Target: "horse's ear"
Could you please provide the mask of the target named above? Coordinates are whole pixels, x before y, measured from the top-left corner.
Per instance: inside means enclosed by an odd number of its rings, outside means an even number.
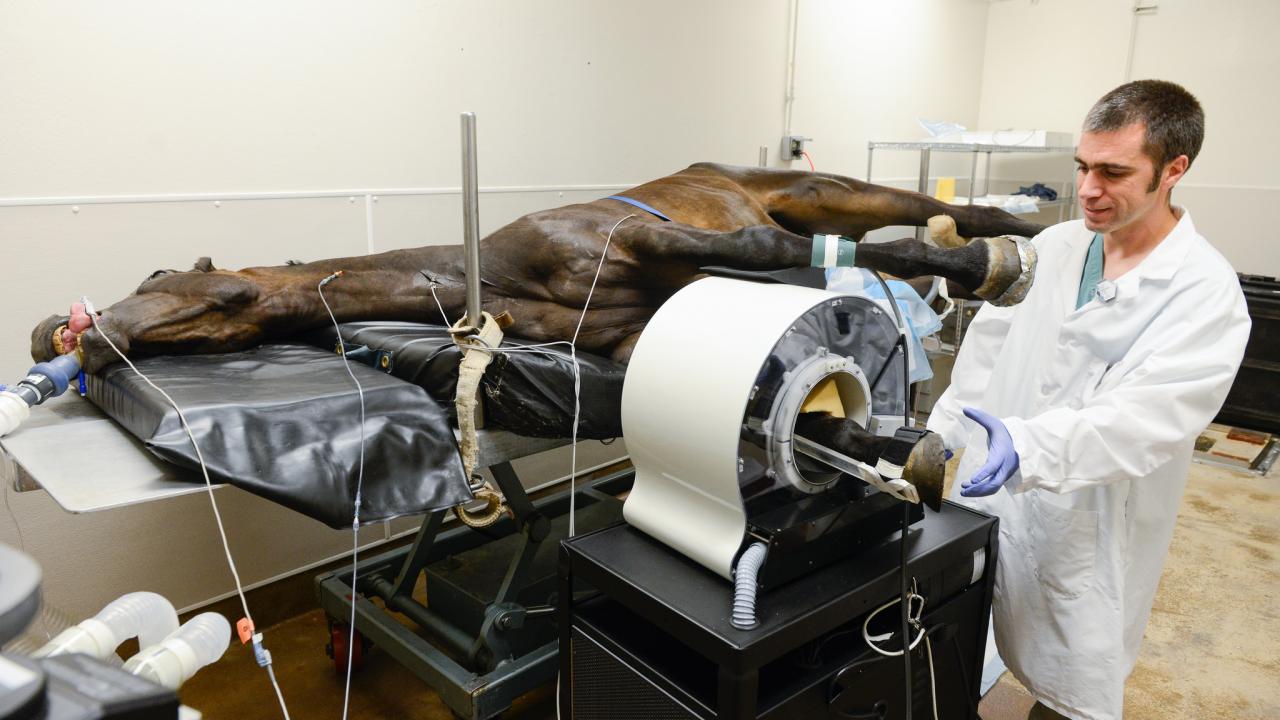
[[[193,271],[204,272],[209,272],[215,269],[210,257],[200,257],[195,263],[193,267]]]

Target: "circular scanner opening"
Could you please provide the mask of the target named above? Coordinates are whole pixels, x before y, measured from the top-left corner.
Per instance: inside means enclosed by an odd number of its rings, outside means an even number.
[[[838,370],[821,378],[807,394],[796,416],[797,421],[801,413],[826,411],[835,416],[851,420],[864,429],[869,418],[870,399],[863,384],[858,377],[846,370]],[[840,472],[823,463],[795,450],[792,442],[791,451],[797,472],[805,482],[815,486],[826,486],[840,477]],[[841,448],[830,448],[836,451],[844,453]],[[793,420],[792,435],[796,435]]]

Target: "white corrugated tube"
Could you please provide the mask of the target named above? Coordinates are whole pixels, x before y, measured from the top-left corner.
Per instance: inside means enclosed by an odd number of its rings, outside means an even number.
[[[176,689],[200,669],[218,660],[226,651],[231,641],[231,627],[225,617],[216,612],[207,612],[196,616],[158,644],[145,648],[126,662],[124,666],[125,671],[169,688]]]
[[[731,622],[734,627],[745,630],[757,627],[759,623],[756,617],[756,601],[758,572],[766,559],[767,545],[757,542],[752,544],[741,556],[734,571],[735,589],[731,617]]]
[[[161,642],[178,628],[178,616],[171,603],[163,596],[150,592],[135,592],[124,595],[110,603],[94,617],[85,620],[61,633],[33,654],[36,658],[69,653],[83,653],[105,660],[127,639],[137,637],[141,648]]]
[[[26,420],[30,413],[27,403],[16,394],[8,392],[0,392],[0,437],[4,437],[14,430]]]

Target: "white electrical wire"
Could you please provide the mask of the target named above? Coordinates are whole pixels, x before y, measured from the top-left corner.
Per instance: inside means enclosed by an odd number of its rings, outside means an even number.
[[[613,235],[617,228],[628,219],[634,217],[633,213],[620,219],[611,229],[606,239],[596,271],[571,341],[570,352],[574,367],[574,418],[572,430],[572,465],[570,479],[570,504],[569,537],[575,536],[574,513],[575,507],[574,494],[576,475],[576,451],[580,409],[580,369],[576,356],[576,343],[607,255]]]
[[[580,415],[581,375],[579,362],[576,356],[576,343],[597,284],[615,231],[626,220],[636,215],[630,214],[617,221],[608,233],[599,262],[571,340],[551,342],[524,346],[491,348],[477,347],[470,348],[482,352],[519,353],[524,352],[563,357],[563,353],[556,353],[550,350],[551,346],[569,345],[569,355],[574,371],[574,414],[571,438],[571,452],[569,537],[575,536],[576,449]],[[348,372],[360,393],[361,403],[361,466],[357,482],[356,517],[353,521],[353,532],[358,529],[358,518],[363,466],[364,426],[364,403],[363,392],[351,369],[346,357],[345,346],[338,323],[323,295],[323,285],[339,276],[335,273],[321,282],[317,289],[334,325],[340,350]],[[352,583],[353,593],[351,626],[352,634],[348,646],[347,688],[344,698],[343,719],[347,716],[351,670],[351,655],[354,645],[355,621],[355,602],[354,595],[357,547],[353,552],[353,571]],[[433,282],[429,288],[445,325],[452,328],[453,323],[448,317],[439,299]],[[559,717],[559,700],[557,691],[557,717]],[[560,680],[557,675],[557,689]]]
[[[435,291],[436,283],[433,281],[429,287],[433,298],[438,308],[445,326],[448,328],[452,327],[454,323],[448,317]]]
[[[938,720],[935,674],[932,655],[931,644],[931,640],[926,633],[926,653],[930,676],[931,700],[934,720]]]
[[[571,340],[567,341],[559,341],[515,347],[474,348],[482,352],[518,353],[529,352],[557,356],[561,356],[546,349],[558,345],[568,345],[570,358],[574,371],[574,414],[571,439],[571,455],[569,523],[569,538],[576,535],[575,521],[576,463],[577,438],[580,416],[580,402],[581,380],[580,364],[576,356],[576,343],[610,247],[613,235],[621,224],[636,215],[628,214],[616,222],[607,235],[600,259]],[[435,291],[435,283],[429,287],[446,326],[452,326]]]
[[[361,437],[353,520],[353,559],[351,584],[353,592],[343,710],[344,720],[348,717],[355,633],[355,589],[358,565],[358,536],[364,462],[365,430],[365,400],[362,386],[351,369],[338,323],[323,293],[323,286],[341,275],[335,273],[319,281],[317,291],[334,326],[345,368],[356,386],[360,401]],[[615,230],[626,220],[635,216],[631,213],[618,221],[609,232],[590,288],[571,340],[516,347],[494,348],[500,352],[538,352],[557,356],[546,348],[567,343],[574,370],[574,413],[571,442],[570,505],[569,536],[575,536],[576,447],[580,416],[581,373],[576,354],[576,343],[607,255]],[[183,428],[191,442],[200,464],[226,556],[246,618],[253,622],[234,561],[231,555],[226,535],[203,456],[182,410],[167,393],[148,378],[118,349],[98,323],[92,304],[85,298],[86,309],[94,325],[113,351],[145,382],[162,395],[178,415]],[[285,718],[289,720],[289,714],[271,665],[267,663],[267,669]],[[446,325],[450,324],[432,284],[431,291]],[[557,697],[557,717],[559,712]]]
[[[359,514],[362,501],[362,489],[364,462],[366,409],[364,395],[362,386],[352,370],[346,352],[346,343],[342,338],[340,328],[335,316],[324,295],[323,289],[326,284],[341,276],[341,272],[336,272],[321,280],[317,286],[319,296],[334,326],[337,335],[338,349],[346,370],[356,387],[358,393],[360,406],[360,438],[359,459],[352,525],[353,537],[352,572],[351,583],[352,593],[351,600],[350,631],[347,650],[347,663],[342,716],[344,720],[348,717],[351,678],[353,671],[352,662],[356,637],[356,626],[355,619],[357,599],[358,551]]]
[[[267,671],[285,718],[285,720],[289,720],[289,716],[282,693],[281,689],[274,674],[272,664],[269,663],[265,666]]]
[[[615,231],[624,221],[636,215],[630,214],[620,219],[610,230],[606,238],[599,262],[572,337],[571,341],[559,341],[516,347],[501,347],[491,349],[475,348],[483,352],[518,353],[523,352],[538,353],[560,357],[564,355],[549,351],[552,346],[568,345],[570,358],[574,369],[574,415],[571,440],[571,461],[569,507],[569,536],[573,537],[576,533],[575,523],[576,461],[577,438],[580,416],[580,402],[581,380],[580,365],[576,356],[576,343],[607,255]],[[430,289],[446,327],[452,325],[435,291],[435,283],[431,284]],[[560,719],[560,706],[559,697],[560,677],[557,673],[556,696],[556,718]]]
[[[579,419],[580,373],[576,355],[576,341],[587,311],[610,245],[613,234],[621,223],[635,215],[631,214],[620,219],[611,229],[605,243],[598,266],[570,345],[571,355],[574,365],[575,412],[573,426],[572,463],[570,479],[570,513],[569,536],[573,537],[575,533],[574,522],[574,511],[575,507],[574,486],[576,475],[576,454],[577,434]],[[557,720],[561,718],[560,701],[560,674],[557,672],[556,697],[556,714]]]
[[[257,630],[250,612],[236,565],[230,551],[224,527],[204,458],[194,435],[182,410],[168,393],[154,383],[144,374],[120,351],[100,324],[95,308],[86,296],[82,298],[86,313],[94,326],[108,345],[128,366],[132,371],[148,385],[159,393],[177,413],[182,427],[195,450],[217,525],[224,551],[246,619]],[[265,666],[277,696],[285,720],[291,720],[278,683],[268,661]]]
[[[919,632],[906,650],[914,650],[923,639],[925,643],[929,671],[933,718],[938,720],[935,675],[931,647],[931,641],[926,630],[920,621],[926,599],[917,593],[915,579],[913,578],[911,591],[908,596],[908,605],[911,623]],[[874,610],[865,618],[862,628],[863,639],[872,650],[883,656],[890,657],[902,656],[904,650],[891,651],[880,648],[876,643],[891,638],[893,633],[888,633],[874,636],[870,635],[869,626],[874,617],[883,611],[901,603],[901,598],[896,598],[885,603]],[[918,607],[915,602],[919,601]]]
[[[20,524],[17,517],[10,504],[10,499],[11,485],[5,482],[4,493],[4,505],[16,531],[20,549],[25,553],[27,550],[24,535]]]

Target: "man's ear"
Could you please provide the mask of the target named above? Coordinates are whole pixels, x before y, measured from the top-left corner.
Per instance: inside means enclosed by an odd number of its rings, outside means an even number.
[[[1171,190],[1174,185],[1182,179],[1189,167],[1189,158],[1185,155],[1180,155],[1166,165],[1162,172],[1164,176],[1161,182],[1167,189]]]

